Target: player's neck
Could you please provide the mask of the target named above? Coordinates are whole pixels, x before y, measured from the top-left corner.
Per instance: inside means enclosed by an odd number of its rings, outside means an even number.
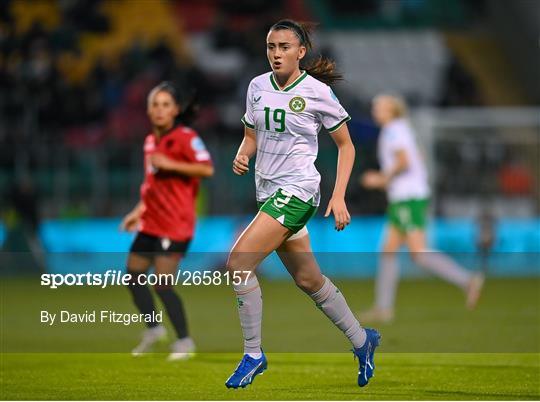
[[[159,127],[158,126],[154,126],[153,129],[154,134],[158,137],[158,139],[162,137],[162,136],[166,134],[173,128],[174,124],[171,124],[171,125]]]
[[[391,125],[401,119],[402,118],[397,117],[395,118],[393,118],[388,120],[382,124],[382,127],[386,127]]]
[[[276,82],[280,88],[281,89],[282,89],[293,83],[302,73],[300,69],[296,69],[298,70],[293,71],[289,76],[279,75],[274,72],[272,73],[274,76]]]

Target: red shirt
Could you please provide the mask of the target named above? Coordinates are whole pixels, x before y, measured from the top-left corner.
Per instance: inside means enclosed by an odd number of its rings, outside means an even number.
[[[160,138],[159,143],[156,136],[152,133],[145,138],[144,147],[144,157],[145,178],[141,188],[141,199],[145,206],[141,216],[141,232],[159,237],[165,237],[175,241],[186,241],[192,239],[195,225],[195,205],[200,179],[195,177],[187,177],[174,172],[160,171],[150,164],[149,158],[152,153],[159,152],[176,161],[211,164],[211,157],[204,144],[195,131],[190,128],[182,126],[177,126]]]

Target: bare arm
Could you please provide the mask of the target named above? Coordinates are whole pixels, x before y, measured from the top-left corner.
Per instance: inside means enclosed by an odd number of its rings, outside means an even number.
[[[121,223],[120,229],[130,232],[137,230],[140,218],[145,206],[141,199],[136,205],[124,218]]]
[[[393,178],[401,173],[407,169],[409,164],[406,151],[400,148],[395,154],[396,162],[393,168],[389,172],[385,173],[385,175],[387,182],[390,182]]]
[[[130,213],[132,213],[140,215],[144,209],[145,206],[142,200],[140,200],[133,209]]]
[[[362,176],[361,180],[362,184],[367,188],[374,189],[382,189],[386,188],[393,178],[397,176],[409,168],[409,164],[406,151],[403,149],[399,149],[395,154],[396,160],[395,164],[388,172],[376,171],[368,171]]]
[[[331,136],[338,148],[338,157],[336,179],[332,196],[324,217],[328,217],[332,211],[335,218],[335,228],[339,231],[344,229],[350,222],[351,218],[346,206],[345,199],[345,194],[347,186],[353,166],[355,158],[355,149],[350,137],[347,125],[343,124],[340,128],[333,132]]]
[[[190,177],[211,177],[214,173],[214,169],[212,165],[208,163],[198,163],[177,161],[166,156],[166,155],[159,153],[155,153],[150,156],[150,162],[155,168],[166,171],[171,172]]]
[[[236,156],[233,162],[233,172],[238,175],[242,175],[246,174],[249,170],[249,161],[256,153],[257,148],[255,131],[251,128],[245,127],[244,130],[244,137],[242,143],[241,143]]]

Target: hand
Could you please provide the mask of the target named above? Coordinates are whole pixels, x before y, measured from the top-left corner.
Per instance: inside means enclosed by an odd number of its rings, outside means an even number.
[[[149,160],[151,164],[155,169],[164,170],[172,170],[174,169],[173,165],[174,163],[175,162],[165,155],[157,152],[150,155]]]
[[[343,198],[336,197],[335,199],[333,196],[329,202],[325,215],[324,214],[325,218],[329,216],[332,211],[335,219],[335,228],[338,232],[342,230],[351,222],[351,218],[346,206],[345,202]]]
[[[245,155],[237,155],[233,161],[233,166],[232,168],[234,173],[238,175],[243,175],[249,172],[249,158]]]
[[[121,230],[129,232],[133,232],[137,230],[139,226],[140,218],[140,214],[132,212],[128,214],[127,214],[122,221],[120,227]]]
[[[386,176],[382,173],[378,171],[373,170],[369,170],[362,175],[361,180],[361,184],[368,189],[384,189],[387,184],[387,180]]]

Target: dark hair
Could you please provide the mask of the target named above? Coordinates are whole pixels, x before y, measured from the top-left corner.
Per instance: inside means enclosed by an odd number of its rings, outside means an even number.
[[[343,75],[336,71],[336,63],[332,60],[321,55],[320,56],[306,65],[301,67],[302,69],[307,71],[313,77],[329,85],[343,79]],[[298,38],[302,46],[305,46],[307,51],[311,50],[313,46],[312,44],[311,35],[316,28],[317,24],[309,22],[298,22],[288,19],[283,19],[271,26],[270,31],[284,30],[287,29],[292,31]]]
[[[149,92],[148,99],[149,99],[155,94],[159,92],[165,92],[172,96],[174,101],[181,109],[181,113],[175,118],[175,124],[180,123],[186,125],[190,125],[196,118],[199,112],[199,108],[197,92],[193,91],[186,101],[183,102],[175,85],[169,81],[164,81],[157,85]]]

